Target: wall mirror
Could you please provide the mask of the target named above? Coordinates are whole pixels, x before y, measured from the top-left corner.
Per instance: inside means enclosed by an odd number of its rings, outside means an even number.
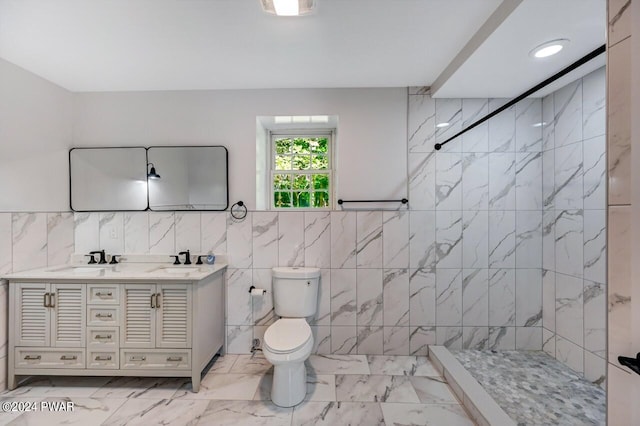
[[[153,167],[158,176],[149,179],[149,208],[156,211],[163,210],[226,210],[228,206],[228,153],[226,148],[222,146],[157,146],[148,148],[147,153],[149,170]]]
[[[147,160],[146,149],[142,147],[127,147],[117,148],[72,148],[69,153],[70,169],[70,206],[73,211],[131,211],[147,209],[147,175],[146,168]]]

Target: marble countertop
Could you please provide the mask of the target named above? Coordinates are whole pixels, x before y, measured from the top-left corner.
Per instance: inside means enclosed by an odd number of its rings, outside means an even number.
[[[46,267],[3,275],[0,278],[14,282],[23,282],[28,280],[49,281],[56,281],[61,280],[74,282],[101,281],[131,282],[140,281],[176,281],[193,282],[201,280],[227,267],[227,263],[217,263],[213,265],[174,265],[170,263],[120,263],[115,265],[107,264],[102,265],[70,264]]]

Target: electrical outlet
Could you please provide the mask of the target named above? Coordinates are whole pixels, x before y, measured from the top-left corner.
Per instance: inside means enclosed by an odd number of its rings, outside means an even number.
[[[109,231],[109,237],[112,239],[116,239],[118,238],[117,233],[117,231],[115,227],[112,227]]]

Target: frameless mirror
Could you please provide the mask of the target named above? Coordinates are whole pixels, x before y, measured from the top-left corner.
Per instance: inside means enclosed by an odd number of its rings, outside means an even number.
[[[147,177],[146,166],[147,162],[146,151],[145,147],[129,147],[125,148],[72,148],[69,153],[70,169],[70,206],[73,211],[122,211],[145,210],[147,206]]]
[[[178,147],[151,147],[147,149],[148,162],[152,164],[159,178],[149,179],[149,209],[154,210],[225,210],[228,206],[228,153],[226,148],[222,146],[182,146]]]

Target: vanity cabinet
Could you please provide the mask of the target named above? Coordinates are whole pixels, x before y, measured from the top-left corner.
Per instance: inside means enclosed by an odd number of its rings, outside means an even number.
[[[171,280],[116,282],[112,280],[86,279],[81,282],[62,282],[53,278],[46,281],[10,279],[9,296],[9,389],[15,389],[18,375],[109,375],[179,377],[191,377],[193,391],[199,390],[201,372],[217,352],[223,352],[225,335],[224,330],[224,268],[197,281]]]

